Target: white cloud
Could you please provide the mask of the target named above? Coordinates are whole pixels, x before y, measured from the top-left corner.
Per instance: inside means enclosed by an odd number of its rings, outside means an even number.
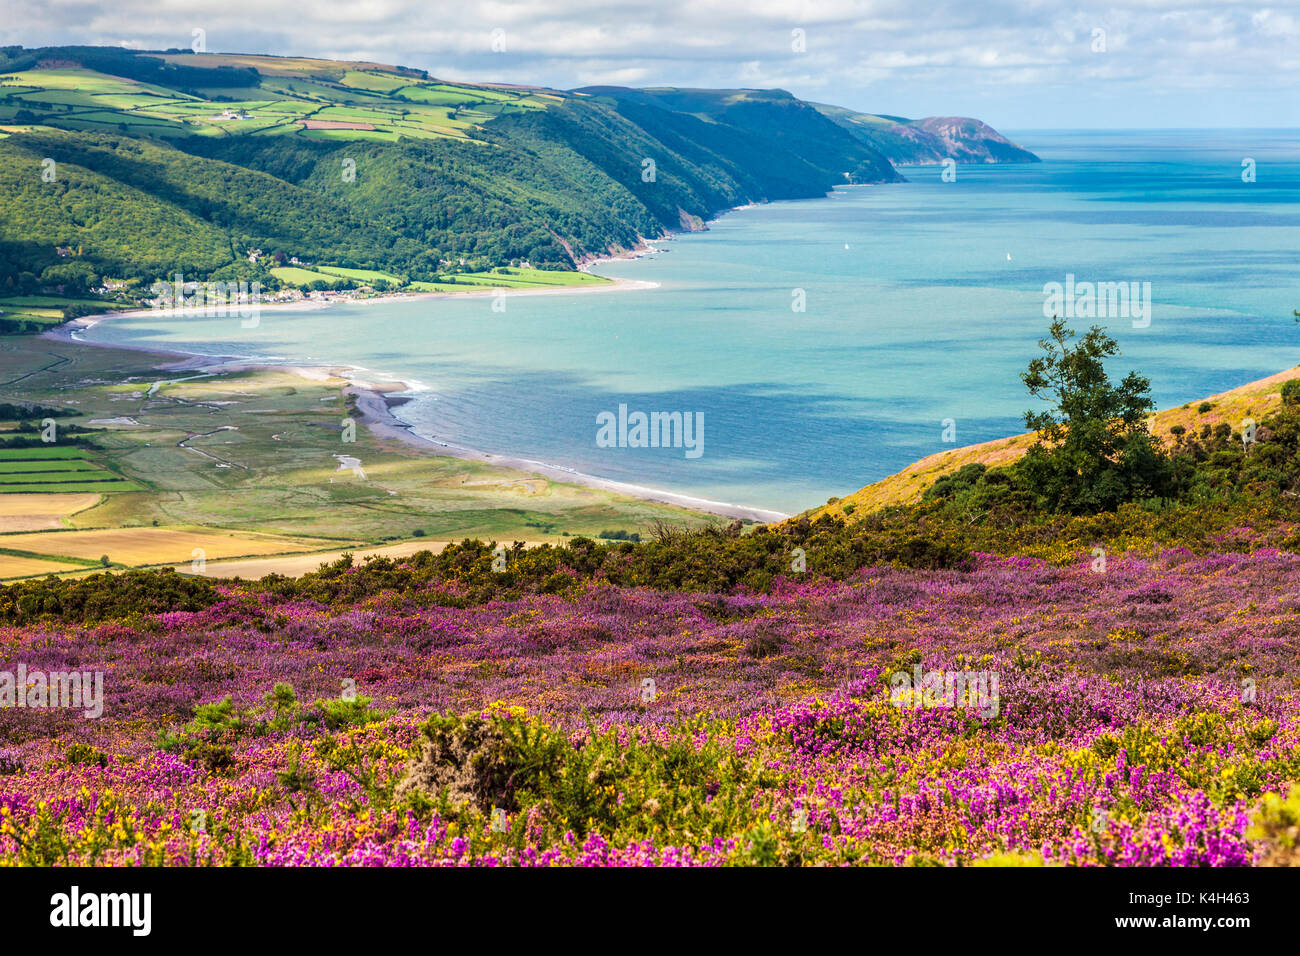
[[[189,47],[192,28],[204,28],[210,50],[361,58],[421,67],[448,77],[533,83],[564,88],[596,83],[699,86],[777,86],[858,107],[909,113],[953,113],[971,104],[1006,103],[1012,123],[1036,126],[1036,114],[1061,116],[1063,102],[1114,102],[1118,93],[1136,117],[1144,110],[1187,121],[1207,106],[1199,92],[1211,88],[1232,95],[1232,115],[1206,118],[1209,126],[1274,118],[1273,126],[1297,122],[1294,90],[1300,78],[1300,0],[1257,6],[1231,0],[1130,0],[1083,11],[1070,0],[643,0],[548,0],[544,3],[473,0],[430,5],[426,0],[317,0],[308,7],[297,0],[1,0],[0,42],[7,44],[114,43],[146,48]],[[806,53],[792,51],[791,29],[805,30]],[[494,28],[505,30],[505,53],[491,51]],[[1105,53],[1093,52],[1094,30],[1105,30]]]

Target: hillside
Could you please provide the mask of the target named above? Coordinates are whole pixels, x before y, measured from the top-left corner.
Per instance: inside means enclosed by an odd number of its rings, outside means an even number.
[[[917,120],[857,112],[832,105],[816,103],[811,106],[863,143],[885,155],[891,163],[899,165],[934,165],[950,158],[959,163],[999,163],[1040,162],[1039,157],[1012,142],[980,120],[964,117],[930,117]]]
[[[1010,464],[1023,456],[1033,442],[1032,434],[1026,433],[930,454],[896,474],[805,513],[812,521],[826,514],[854,522],[883,507],[916,503],[926,488],[942,476],[954,473],[966,465],[981,464],[990,467]],[[1150,432],[1168,443],[1172,428],[1181,427],[1189,432],[1208,426],[1212,428],[1223,423],[1237,429],[1248,416],[1260,421],[1281,406],[1281,388],[1283,383],[1300,377],[1299,366],[1209,397],[1200,402],[1193,402],[1155,413],[1150,420]]]
[[[571,271],[596,257],[625,251],[671,230],[697,229],[722,210],[754,201],[819,197],[838,184],[900,181],[886,156],[857,132],[783,90],[635,90],[607,87],[571,91],[443,81],[420,70],[374,63],[180,51],[144,52],[104,47],[0,48],[0,228],[0,295],[83,295],[111,279],[138,293],[159,277],[256,280],[272,290],[284,285],[382,281],[387,287],[443,288],[458,275],[509,266]]]

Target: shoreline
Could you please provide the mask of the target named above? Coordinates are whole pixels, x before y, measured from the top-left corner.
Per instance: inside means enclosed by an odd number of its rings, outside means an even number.
[[[257,313],[270,312],[319,311],[341,304],[366,306],[430,300],[501,295],[507,297],[564,294],[594,294],[621,291],[659,289],[660,284],[652,281],[600,276],[583,266],[576,270],[583,274],[596,276],[604,280],[602,284],[591,286],[551,286],[535,288],[483,287],[457,292],[443,292],[431,291],[387,294],[362,298],[310,299],[263,303],[257,306]],[[181,317],[203,315],[202,310],[163,310],[151,308],[133,308],[107,311],[69,320],[58,328],[42,332],[42,336],[76,325],[78,329],[116,318],[135,318],[167,313]],[[651,249],[646,251],[612,257],[604,257],[600,261],[632,259],[662,251]],[[232,317],[238,317],[238,313],[231,312]]]
[[[441,457],[452,457],[539,475],[547,479],[703,513],[759,523],[778,522],[792,516],[783,512],[720,501],[592,475],[562,465],[506,454],[496,454],[427,437],[414,431],[414,426],[395,415],[391,409],[405,402],[390,402],[390,396],[412,392],[408,383],[397,379],[378,381],[360,376],[373,373],[357,366],[267,362],[264,358],[226,354],[209,354],[175,349],[88,341],[79,334],[103,321],[126,317],[154,315],[154,309],[102,313],[73,319],[56,328],[41,333],[39,337],[82,346],[112,348],[176,357],[176,361],[161,363],[155,367],[162,372],[195,372],[209,374],[270,370],[284,371],[315,382],[337,377],[346,381],[342,394],[353,397],[363,424],[377,437],[389,439]],[[557,287],[539,290],[506,290],[505,295],[554,294],[582,294],[658,287],[658,283],[641,280],[609,279],[609,284],[590,288]],[[462,293],[417,293],[346,302],[374,303],[497,293],[494,289]],[[329,308],[332,302],[304,301],[272,304],[262,308],[284,311],[313,311]],[[652,253],[644,251],[616,258],[635,258]]]
[[[784,520],[792,516],[782,512],[709,499],[587,474],[564,466],[506,454],[495,454],[426,437],[414,431],[414,427],[393,414],[388,395],[410,391],[403,381],[374,382],[348,378],[350,384],[343,389],[345,395],[354,397],[363,422],[373,434],[398,441],[440,456],[448,456],[540,475],[548,479],[616,493],[646,501],[671,505],[722,516],[765,523]]]

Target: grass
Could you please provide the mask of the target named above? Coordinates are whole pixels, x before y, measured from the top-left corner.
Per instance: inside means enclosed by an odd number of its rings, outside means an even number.
[[[317,281],[333,282],[337,277],[313,270],[290,266],[291,267],[278,267],[271,270],[272,274],[283,283],[295,286],[306,286]]]
[[[12,483],[0,482],[0,494],[20,493],[25,494],[48,493],[85,493],[98,491],[107,492],[122,492],[138,490],[139,486],[123,479],[101,479],[93,481],[70,482],[52,481],[35,481],[31,483]]]
[[[53,459],[79,459],[85,454],[83,450],[71,447],[61,447],[55,446],[32,448],[6,448],[0,445],[0,463],[14,461],[29,461]]]
[[[95,472],[103,469],[83,459],[49,459],[27,460],[5,459],[0,461],[0,478],[7,475],[46,472],[67,474],[83,472]]]
[[[49,325],[58,325],[65,321],[63,309],[74,306],[82,306],[104,311],[118,307],[121,303],[101,299],[65,298],[50,296],[10,296],[0,298],[0,319],[33,321]]]
[[[588,286],[602,285],[610,280],[589,273],[517,268],[503,268],[492,272],[474,273],[459,273],[454,275],[455,282],[412,282],[409,287],[418,291],[431,291],[452,293],[490,289],[531,289]]]
[[[57,450],[44,448],[14,449],[0,449],[0,494],[54,492],[90,492],[95,491],[116,492],[140,490],[141,485],[126,479],[106,468],[100,463],[85,457],[84,450],[70,448]]]
[[[19,108],[37,113],[39,123],[74,129],[105,130],[125,125],[130,130],[168,136],[292,135],[309,139],[392,142],[402,138],[473,139],[475,128],[503,112],[542,109],[560,100],[554,94],[426,80],[409,71],[383,65],[247,55],[206,54],[163,57],[170,62],[187,67],[254,66],[264,77],[259,87],[231,89],[201,87],[186,93],[81,69],[36,69],[0,75],[0,122],[11,121]],[[374,130],[307,130],[299,121],[306,118],[371,124]],[[226,109],[244,110],[253,115],[250,120],[219,120],[218,115]]]
[[[329,266],[331,267],[321,267],[321,271],[332,276],[348,278],[364,282],[386,281],[395,285],[401,284],[400,277],[382,271],[359,269],[351,269]]]
[[[572,288],[605,284],[610,280],[589,273],[523,268],[502,268],[487,272],[454,274],[454,281],[427,282],[414,281],[403,284],[401,277],[381,271],[324,266],[309,268],[287,266],[272,269],[272,273],[284,284],[299,287],[306,287],[317,281],[332,283],[340,279],[351,279],[365,284],[383,280],[401,291],[436,292],[452,294],[497,289],[515,289]]]

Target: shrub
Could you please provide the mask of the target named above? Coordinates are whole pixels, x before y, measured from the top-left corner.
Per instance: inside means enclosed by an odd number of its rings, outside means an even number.
[[[74,580],[49,577],[0,585],[0,622],[20,625],[46,619],[73,622],[94,622],[167,611],[198,611],[216,602],[218,595],[211,582],[202,578],[183,576],[170,569],[147,571],[130,571],[115,574],[101,573]]]
[[[65,750],[65,758],[69,765],[93,765],[101,767],[107,767],[109,760],[108,756],[94,747],[83,743],[74,743]]]
[[[1118,344],[1095,325],[1074,345],[1069,344],[1075,333],[1055,318],[1047,336],[1039,343],[1045,354],[1032,360],[1021,377],[1032,396],[1050,403],[1047,411],[1024,413],[1025,425],[1040,436],[1016,469],[1019,476],[1047,510],[1086,515],[1112,509],[1125,502],[1166,493],[1170,477],[1167,460],[1145,429],[1145,417],[1154,407],[1148,379],[1132,371],[1118,384],[1111,383],[1102,360],[1118,354]]]
[[[1246,836],[1261,842],[1263,854],[1256,865],[1263,866],[1300,866],[1300,785],[1293,785],[1286,799],[1275,793],[1266,794],[1254,815]]]

